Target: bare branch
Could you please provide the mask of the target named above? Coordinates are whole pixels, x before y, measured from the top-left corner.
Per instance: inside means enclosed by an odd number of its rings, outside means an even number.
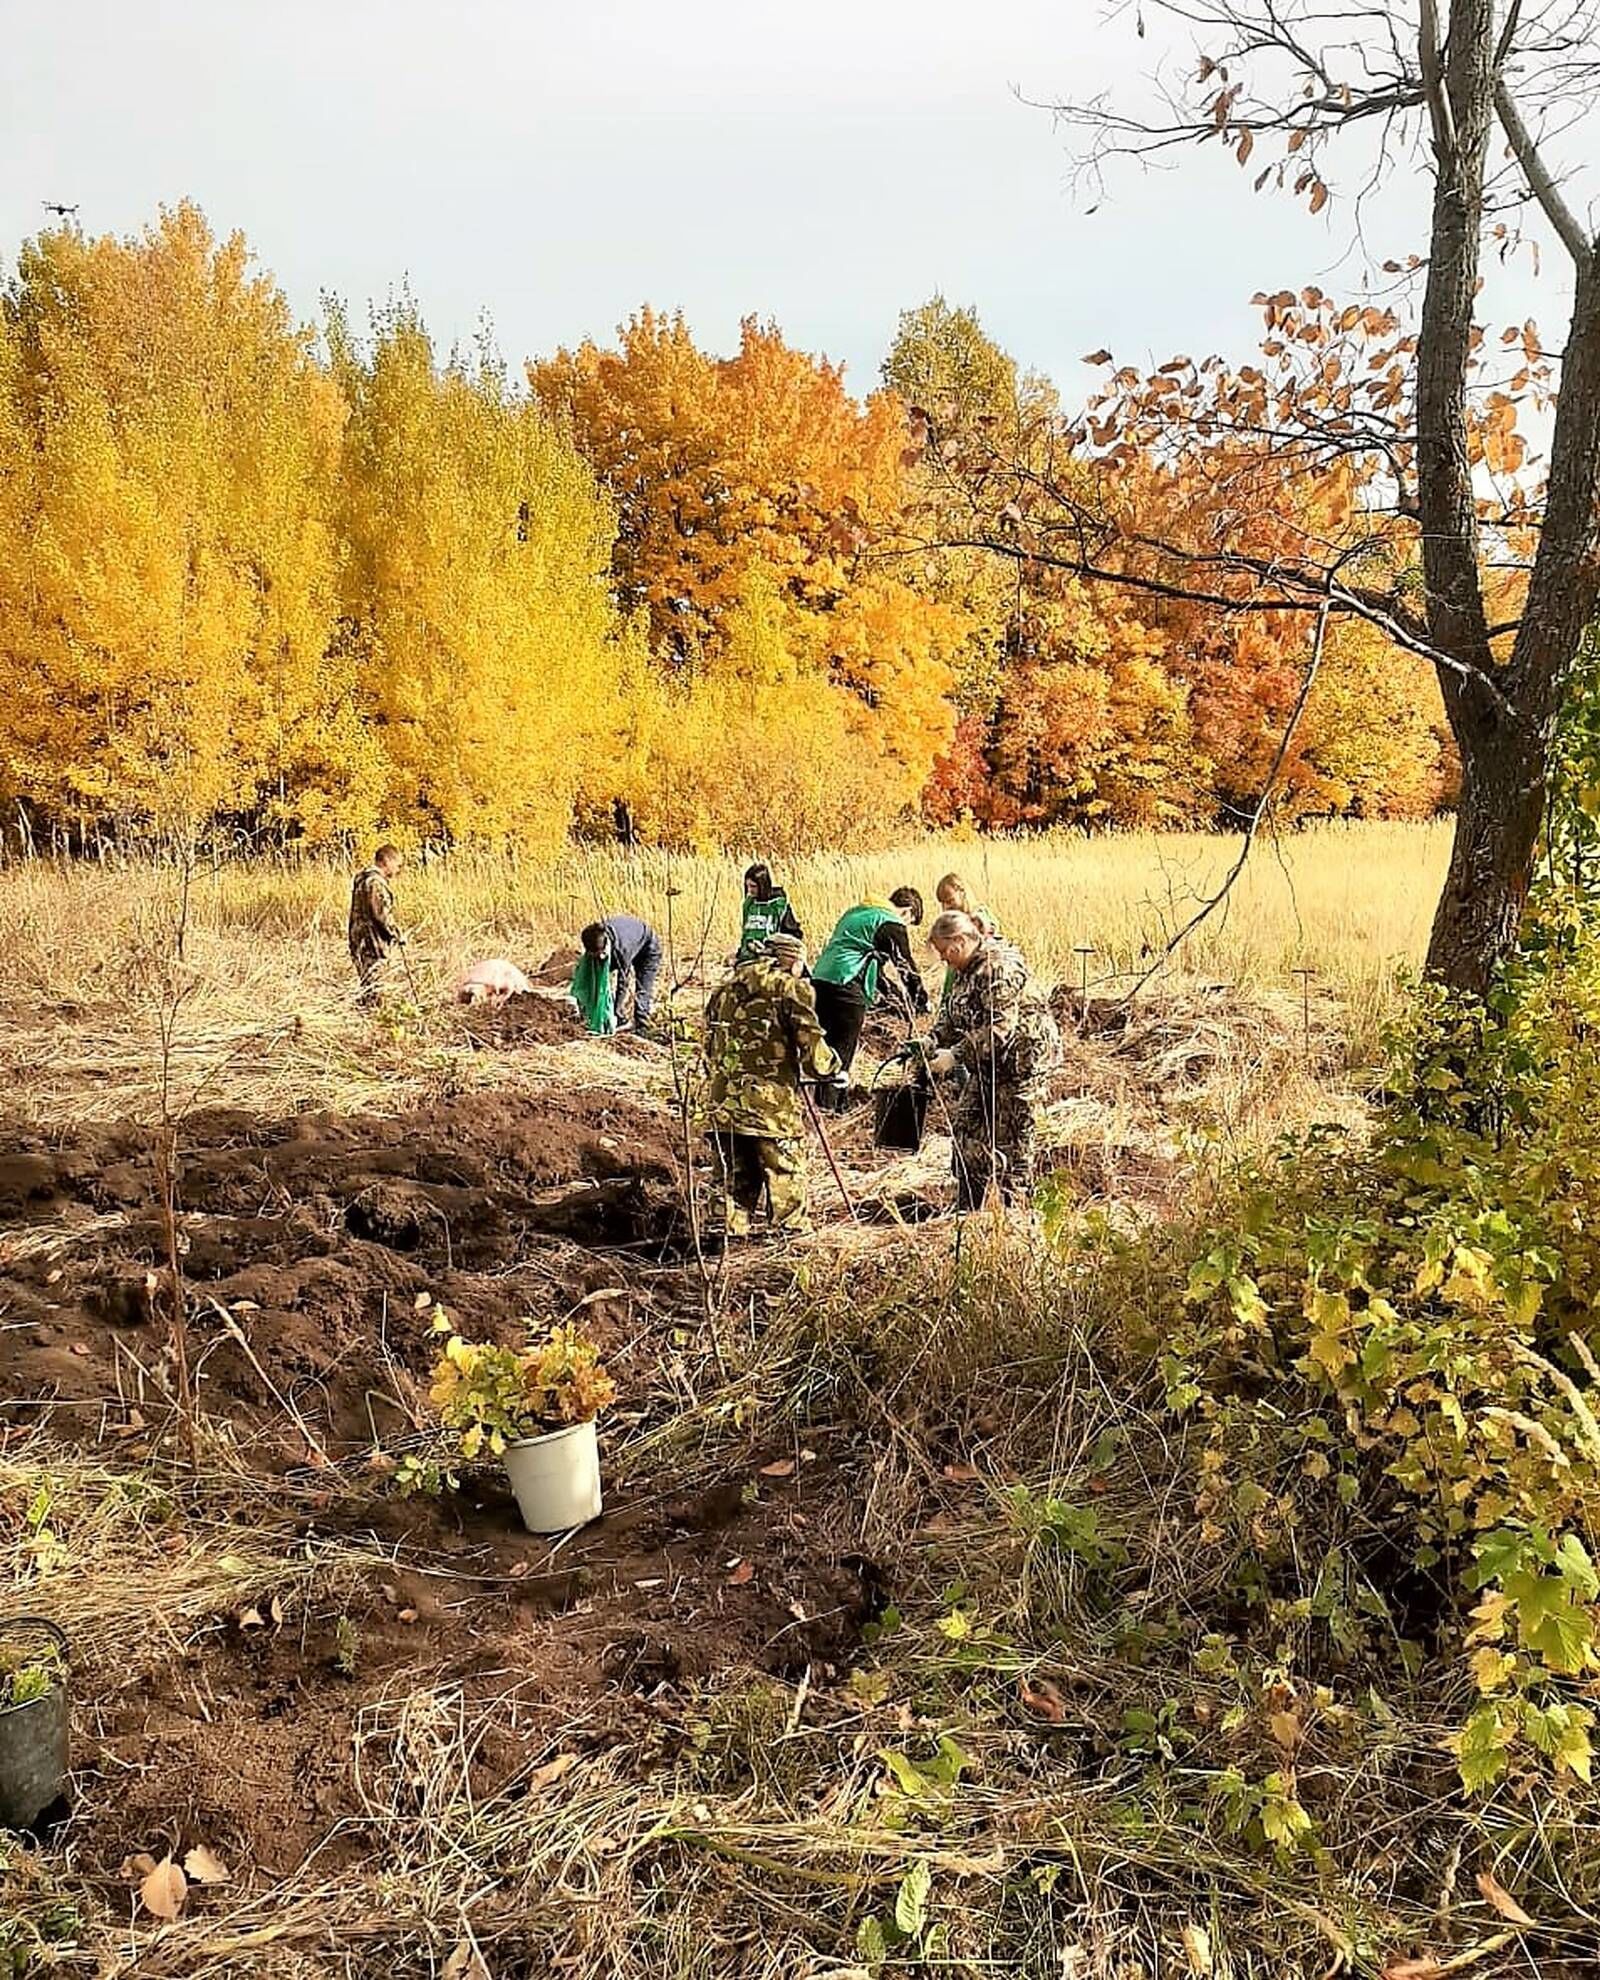
[[[1445,86],[1442,65],[1437,0],[1420,0],[1419,55],[1425,95],[1434,135],[1435,147],[1441,159],[1453,156],[1457,141],[1454,116]]]
[[[1594,256],[1595,247],[1552,176],[1524,122],[1503,76],[1496,79],[1494,100],[1498,118],[1534,196],[1579,269],[1585,269]]]
[[[1174,933],[1160,953],[1134,983],[1123,1001],[1130,1001],[1160,971],[1192,933],[1226,902],[1249,860],[1257,836],[1268,815],[1273,796],[1321,667],[1332,600],[1331,591],[1317,612],[1311,653],[1297,696],[1281,734],[1260,796],[1248,819],[1237,857],[1217,891]]]

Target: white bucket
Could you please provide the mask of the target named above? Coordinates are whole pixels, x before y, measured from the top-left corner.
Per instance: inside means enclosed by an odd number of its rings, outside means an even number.
[[[553,1534],[576,1528],[597,1517],[602,1509],[596,1426],[592,1419],[541,1436],[508,1444],[502,1456],[525,1527],[532,1533]]]

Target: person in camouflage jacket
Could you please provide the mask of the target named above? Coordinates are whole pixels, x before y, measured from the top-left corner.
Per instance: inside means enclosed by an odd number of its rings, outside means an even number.
[[[809,1229],[800,1086],[803,1079],[828,1079],[838,1070],[838,1060],[823,1037],[811,984],[804,979],[804,949],[797,937],[776,933],[713,992],[707,1007],[708,1123],[724,1196],[726,1227],[729,1237],[748,1236],[765,1194],[773,1228],[792,1235]]]
[[[1047,1002],[1031,984],[1026,964],[1013,946],[983,931],[971,915],[953,911],[939,916],[930,932],[930,944],[951,969],[952,979],[931,1034],[938,1049],[928,1065],[936,1079],[962,1079],[949,1105],[958,1209],[980,1208],[993,1182],[1006,1202],[1027,1201],[1034,1181],[1038,1112],[1048,1074],[1061,1061],[1060,1034]]]
[[[394,845],[379,847],[371,864],[356,875],[352,887],[348,926],[348,947],[359,978],[361,1002],[370,1003],[376,998],[378,972],[391,947],[402,938],[396,921],[392,882],[403,864],[403,856]]]

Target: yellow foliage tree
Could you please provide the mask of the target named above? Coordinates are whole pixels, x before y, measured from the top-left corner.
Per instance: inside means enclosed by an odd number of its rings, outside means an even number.
[[[8,691],[0,702],[0,757],[7,796],[28,798],[53,816],[93,815],[188,835],[217,814],[338,829],[365,814],[375,753],[364,739],[351,671],[329,666],[326,651],[335,575],[331,519],[343,406],[274,285],[254,272],[240,238],[217,244],[196,208],[182,205],[137,240],[87,240],[68,230],[48,234],[26,249],[4,319],[7,572],[0,594],[0,638]]]
[[[763,850],[782,857],[817,847],[855,845],[882,833],[897,818],[904,802],[893,778],[883,775],[883,761],[863,705],[797,651],[797,613],[780,597],[769,575],[754,573],[727,617],[720,649],[703,663],[663,675],[636,647],[623,689],[624,740],[615,768],[621,794],[645,837],[684,848]]]
[[[952,667],[970,633],[961,605],[921,595],[873,556],[881,542],[899,538],[909,495],[905,410],[894,393],[880,392],[861,405],[847,393],[840,368],[788,347],[775,327],[746,320],[737,354],[720,360],[698,350],[683,321],[644,310],[623,327],[615,352],[587,344],[530,369],[534,390],[565,421],[619,508],[613,574],[619,604],[646,613],[652,647],[669,667],[707,670],[712,677],[687,691],[705,709],[721,694],[719,665],[740,642],[750,643],[752,610],[780,615],[758,641],[784,650],[791,694],[808,682],[814,708],[832,708],[826,688],[849,689],[852,732],[875,745],[876,761],[842,808],[911,809],[953,727]],[[810,738],[773,725],[767,710],[769,746],[806,757]],[[862,763],[859,750],[817,761],[837,782]],[[742,803],[741,793],[711,790],[703,803],[707,816]]]
[[[457,839],[553,838],[568,830],[588,760],[615,724],[616,621],[604,584],[614,531],[613,512],[571,444],[531,402],[512,393],[503,373],[489,358],[438,366],[427,334],[411,309],[401,308],[381,321],[370,356],[359,356],[337,317],[329,334],[351,404],[343,478],[345,644],[358,656],[370,718],[383,748],[386,819]]]

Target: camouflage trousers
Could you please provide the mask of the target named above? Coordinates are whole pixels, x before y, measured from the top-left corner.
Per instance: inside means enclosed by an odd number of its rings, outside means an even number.
[[[953,1104],[950,1122],[958,1210],[980,1209],[994,1184],[1005,1203],[1025,1203],[1031,1195],[1035,1177],[1039,1107],[1044,1096],[1043,1081],[1014,1082],[977,1076],[970,1079]]]
[[[724,1200],[725,1230],[732,1237],[748,1236],[765,1200],[774,1229],[795,1234],[809,1230],[806,1178],[802,1145],[795,1140],[764,1137],[718,1129],[711,1134]]]
[[[377,1000],[379,979],[388,951],[387,946],[373,937],[351,939],[350,951],[359,981],[359,1001],[363,1004],[371,1004]]]

